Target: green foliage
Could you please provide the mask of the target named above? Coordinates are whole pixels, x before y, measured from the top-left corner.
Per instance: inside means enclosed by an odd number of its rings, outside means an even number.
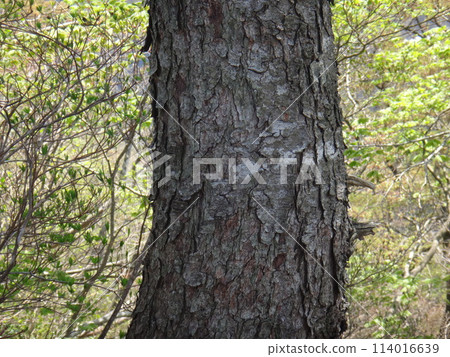
[[[444,258],[437,255],[424,272],[418,275],[412,274],[429,249],[433,234],[442,226],[448,215],[448,141],[450,137],[449,116],[450,97],[448,56],[450,51],[449,28],[443,25],[447,9],[437,2],[408,0],[400,2],[389,0],[367,0],[363,1],[337,2],[334,13],[334,23],[339,56],[340,89],[347,128],[344,132],[347,144],[346,156],[350,173],[377,183],[377,195],[361,190],[353,191],[351,196],[352,216],[361,221],[379,222],[375,237],[366,237],[367,242],[360,243],[348,266],[354,300],[350,319],[355,319],[349,335],[361,337],[412,337],[429,336],[438,332],[440,318],[434,311],[442,313],[445,303],[445,287],[442,281]]]
[[[147,11],[139,4],[130,4],[123,0],[58,1],[0,1],[0,224],[3,233],[0,238],[0,325],[9,327],[0,331],[4,336],[37,337],[62,337],[72,324],[74,329],[86,316],[99,316],[109,311],[114,303],[114,296],[103,299],[99,311],[90,306],[113,283],[120,287],[120,275],[129,252],[136,248],[139,235],[146,223],[142,212],[135,217],[128,217],[129,208],[141,205],[142,199],[128,184],[124,158],[132,143],[148,139],[150,118],[145,93],[140,87],[146,74],[145,58],[138,53],[147,21]],[[116,241],[126,226],[130,232],[121,245]],[[117,187],[127,188],[117,191]],[[109,223],[113,218],[115,225]]]

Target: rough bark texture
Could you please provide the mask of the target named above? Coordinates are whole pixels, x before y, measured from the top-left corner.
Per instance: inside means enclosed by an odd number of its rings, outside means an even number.
[[[347,214],[347,194],[337,81],[329,2],[318,0],[151,0],[152,72],[151,92],[163,109],[157,106],[154,114],[156,150],[171,155],[172,180],[155,193],[152,240],[156,240],[147,256],[137,305],[128,334],[128,338],[337,338],[345,329],[345,299],[342,288],[345,278],[345,266],[350,254],[350,224]],[[233,158],[237,160],[237,185],[229,184],[226,167],[224,181],[212,181],[202,178],[201,184],[193,185],[192,169],[194,157]],[[289,177],[288,184],[279,184],[280,167],[267,160],[260,170],[266,186],[253,178],[249,184],[240,184],[249,173],[241,158],[249,158],[254,164],[259,158],[297,157],[299,165],[288,167]],[[310,159],[317,164],[321,175],[294,185],[296,176]],[[309,86],[305,94],[269,128],[270,124]],[[192,207],[178,220],[179,215],[195,201]],[[183,126],[185,131],[169,116],[167,111]],[[198,139],[198,145],[187,133]],[[266,132],[253,144],[266,127]]]

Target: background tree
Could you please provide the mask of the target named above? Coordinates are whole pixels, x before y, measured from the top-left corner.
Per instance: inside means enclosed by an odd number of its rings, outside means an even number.
[[[448,82],[449,25],[448,8],[443,1],[377,1],[339,1],[333,9],[340,73],[340,88],[346,125],[347,161],[350,173],[377,183],[376,195],[361,189],[354,190],[350,198],[352,205],[351,215],[360,220],[377,222],[376,235],[359,243],[350,263],[350,292],[357,302],[350,309],[350,337],[386,337],[386,332],[397,337],[415,337],[438,336],[440,327],[446,325],[445,310],[449,308],[445,284],[448,279],[449,196],[448,187],[449,93]]]
[[[350,223],[347,216],[346,175],[343,156],[343,147],[330,7],[327,1],[186,1],[150,1],[152,47],[150,61],[152,74],[151,91],[155,99],[155,149],[171,156],[172,180],[160,188],[156,188],[151,245],[145,265],[139,297],[127,337],[184,337],[247,338],[264,337],[305,338],[309,337],[324,338],[338,337],[345,329],[345,301],[343,289],[346,262],[350,254]],[[202,178],[200,185],[193,185],[192,169],[193,158],[231,158],[237,162],[236,184],[229,184],[230,177],[214,182]],[[289,167],[289,184],[278,184],[280,169],[267,160],[281,157],[297,158],[298,165]],[[296,176],[311,163],[317,167],[319,174],[294,185]],[[245,166],[246,158],[260,167],[261,179],[244,179],[249,173]]]
[[[93,320],[110,311],[116,300],[114,295],[102,299],[101,306],[92,306],[106,291],[120,293],[121,284],[126,285],[132,259],[148,226],[146,222],[149,215],[147,192],[139,192],[127,176],[130,171],[130,158],[136,145],[141,146],[143,134],[150,123],[144,92],[136,85],[142,81],[144,72],[141,59],[136,55],[146,15],[142,8],[119,1],[71,1],[62,2],[0,1],[0,281],[0,336],[59,337],[79,334],[86,331],[71,332],[86,319]],[[82,325],[85,331],[97,328],[94,323]]]

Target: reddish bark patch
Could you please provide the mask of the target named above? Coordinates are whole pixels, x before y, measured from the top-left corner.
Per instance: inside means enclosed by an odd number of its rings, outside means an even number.
[[[242,257],[246,260],[253,258],[254,253],[254,249],[251,243],[249,242],[245,242],[242,247]],[[248,262],[247,263],[248,265]]]
[[[214,288],[213,292],[214,296],[217,301],[223,301],[221,302],[228,300],[228,285],[227,285],[220,283]]]
[[[221,36],[221,27],[223,20],[223,13],[221,5],[218,1],[210,0],[209,3],[210,5],[208,11],[208,15],[210,23],[214,26],[214,34],[216,38]]]
[[[218,227],[217,234],[221,235],[223,241],[227,241],[233,238],[236,232],[236,228],[238,227],[239,223],[239,214],[235,214],[229,219],[228,219],[222,227]]]
[[[245,295],[243,300],[242,303],[243,306],[253,306],[256,302],[257,298],[257,294],[256,290],[252,290],[247,294]]]
[[[186,83],[183,77],[179,74],[177,74],[176,81],[175,80],[176,97],[179,98],[182,93],[186,90]]]
[[[279,269],[283,263],[284,263],[286,259],[286,255],[285,253],[281,253],[274,258],[273,262],[273,266],[276,270],[280,270]]]

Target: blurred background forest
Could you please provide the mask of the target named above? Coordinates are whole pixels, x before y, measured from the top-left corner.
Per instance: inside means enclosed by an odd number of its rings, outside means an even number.
[[[141,258],[151,225],[150,205],[152,145],[150,100],[147,88],[150,67],[145,55],[140,53],[148,21],[147,10],[140,1],[110,0],[17,1],[0,0],[0,338],[61,338],[124,337],[133,309],[137,291]],[[348,267],[349,328],[345,338],[378,338],[391,336],[397,338],[448,337],[450,312],[449,245],[450,237],[448,147],[450,132],[449,92],[450,24],[448,2],[439,0],[335,0],[333,16],[342,103],[350,191],[351,215],[359,225],[375,233],[356,240],[355,250]]]

